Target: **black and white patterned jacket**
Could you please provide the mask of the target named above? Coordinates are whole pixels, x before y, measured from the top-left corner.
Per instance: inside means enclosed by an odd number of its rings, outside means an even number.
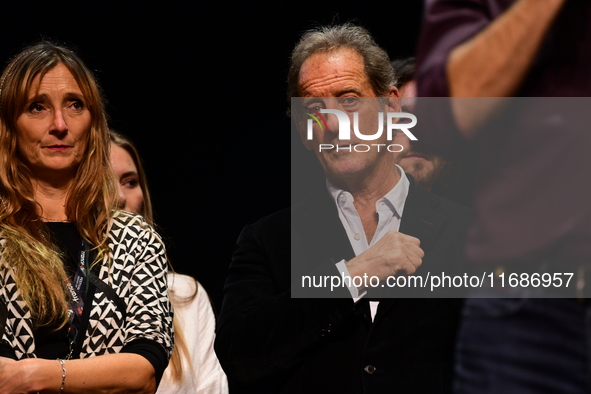
[[[170,355],[173,345],[172,334],[172,312],[168,297],[166,273],[167,263],[164,246],[159,236],[141,217],[127,212],[118,211],[112,220],[108,241],[112,259],[110,263],[105,259],[99,268],[94,270],[90,280],[94,293],[90,309],[88,299],[85,305],[82,326],[86,325],[86,335],[73,352],[81,358],[120,352],[124,345],[136,339],[148,339],[157,342]],[[35,345],[31,314],[21,297],[12,273],[5,261],[0,259],[0,301],[5,302],[6,323],[2,340],[10,344],[15,351],[17,359],[35,357]],[[0,238],[0,246],[4,244],[4,239]]]

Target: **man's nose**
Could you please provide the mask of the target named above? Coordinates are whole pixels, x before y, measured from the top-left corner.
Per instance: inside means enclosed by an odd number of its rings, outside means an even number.
[[[54,111],[52,129],[51,131],[58,134],[62,134],[68,131],[68,126],[64,115],[61,109],[58,109]]]
[[[339,122],[338,118],[335,114],[329,113],[323,115],[325,119],[326,123],[327,131],[333,133],[338,133],[339,131]]]

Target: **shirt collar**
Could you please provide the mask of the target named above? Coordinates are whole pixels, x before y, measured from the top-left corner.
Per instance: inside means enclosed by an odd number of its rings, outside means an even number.
[[[400,174],[400,178],[398,182],[382,199],[378,200],[376,204],[383,201],[401,218],[407,196],[409,191],[410,183],[402,167],[396,164],[396,168]],[[350,196],[353,202],[353,196],[348,192],[335,186],[327,178],[326,180],[327,188],[330,194],[338,207],[338,199],[343,195]]]

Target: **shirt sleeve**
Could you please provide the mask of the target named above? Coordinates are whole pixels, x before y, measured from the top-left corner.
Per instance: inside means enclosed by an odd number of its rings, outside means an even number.
[[[363,291],[360,295],[359,289],[352,284],[351,277],[346,265],[346,261],[344,259],[335,264],[335,265],[340,274],[343,279],[347,278],[346,284],[349,291],[354,302],[356,303],[367,294],[367,291]]]
[[[167,352],[162,345],[152,340],[144,339],[140,338],[126,344],[121,351],[121,353],[131,353],[140,355],[147,359],[152,365],[154,367],[157,384],[159,384],[162,378],[164,372],[168,364],[168,356]]]
[[[490,0],[426,0],[424,16],[417,54],[417,71],[416,75],[418,92],[418,97],[449,97],[449,89],[446,72],[446,67],[450,52],[457,46],[469,39],[487,26],[491,21],[489,6],[500,1]]]
[[[14,349],[7,342],[3,342],[1,343],[0,344],[0,357],[3,357],[12,359],[17,360],[16,355]]]
[[[415,110],[419,123],[413,130],[418,137],[416,148],[420,151],[433,154],[454,155],[463,151],[467,143],[457,126],[452,111],[449,97],[450,93],[447,76],[447,61],[452,50],[485,28],[500,11],[491,8],[501,8],[500,3],[504,3],[504,7],[514,0],[426,0],[423,23],[417,51],[417,69],[416,74],[418,97]]]
[[[135,246],[130,254],[135,262],[130,277],[130,282],[126,299],[127,308],[126,329],[127,333],[125,345],[139,338],[153,341],[161,345],[166,351],[169,358],[173,349],[172,314],[172,308],[168,297],[167,270],[167,260],[164,246],[158,234],[147,224],[143,223]]]
[[[104,290],[96,293],[93,300],[92,309],[89,313],[89,325],[86,338],[81,351],[81,358],[121,351],[123,347],[138,339],[145,339],[153,341],[161,345],[169,358],[173,347],[172,308],[168,297],[167,268],[167,260],[165,248],[159,236],[141,217],[122,212],[114,216],[109,236],[109,247],[111,251],[110,262],[101,265],[98,277],[113,292],[110,296]]]

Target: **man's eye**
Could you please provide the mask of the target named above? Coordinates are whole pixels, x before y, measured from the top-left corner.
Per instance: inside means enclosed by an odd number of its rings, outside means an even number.
[[[323,107],[317,104],[309,106],[308,105],[307,109],[313,111],[319,112],[319,111],[324,108]]]
[[[342,100],[343,104],[347,105],[351,105],[356,104],[359,100],[359,98],[355,97],[347,97]]]

